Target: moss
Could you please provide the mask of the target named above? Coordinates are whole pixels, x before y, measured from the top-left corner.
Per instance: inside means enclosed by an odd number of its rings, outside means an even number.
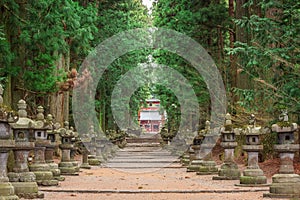
[[[10,151],[9,152],[8,158],[7,165],[8,172],[12,172],[15,164],[15,160],[14,155],[12,150]]]
[[[278,126],[283,127],[290,127],[291,126],[291,122],[287,121],[280,121],[276,123]]]
[[[233,129],[233,125],[231,124],[232,125],[227,125],[223,126],[225,127],[225,131],[232,131]]]

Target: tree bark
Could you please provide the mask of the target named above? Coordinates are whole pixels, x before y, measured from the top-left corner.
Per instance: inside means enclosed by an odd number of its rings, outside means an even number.
[[[69,92],[67,91],[59,91],[51,95],[50,99],[49,108],[51,114],[52,114],[56,121],[62,125],[64,121],[69,120]],[[57,61],[57,69],[56,74],[57,76],[59,72],[61,69],[65,69],[63,70],[67,71],[69,70],[70,60],[68,55],[66,56],[65,56],[61,54],[59,57],[59,59]]]

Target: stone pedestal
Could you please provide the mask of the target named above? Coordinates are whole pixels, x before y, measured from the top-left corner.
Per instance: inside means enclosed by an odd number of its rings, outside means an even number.
[[[17,142],[15,149],[14,148],[15,166],[13,169],[13,172],[8,173],[8,175],[9,179],[13,186],[15,190],[16,195],[20,197],[21,198],[43,198],[45,194],[40,194],[38,191],[38,187],[35,174],[33,172],[29,172],[28,164],[27,163],[29,151],[33,149],[34,147],[34,143],[28,142],[21,142],[25,144],[19,144],[19,146]],[[21,146],[23,145],[27,147],[25,147]]]
[[[53,178],[53,174],[48,164],[46,164],[45,159],[45,151],[46,147],[41,146],[38,144],[37,143],[34,150],[34,154],[35,156],[33,162],[29,167],[30,171],[31,171],[35,174],[36,178],[36,181],[38,185],[47,186],[56,186],[58,185],[58,181]]]
[[[202,163],[201,163],[197,172],[197,175],[206,175],[217,174],[218,172],[218,167],[217,169],[216,164],[214,160],[213,162],[212,155],[211,151],[215,144],[205,144],[207,143],[203,144],[202,143],[201,147],[203,150],[203,154],[206,156],[203,159]]]
[[[113,152],[114,150],[113,145],[110,141],[103,139],[105,140],[101,140],[103,141],[98,144],[101,144],[101,148],[102,154],[103,162],[108,160],[109,159],[113,158]],[[96,147],[97,149],[97,146]]]
[[[91,167],[88,162],[88,153],[89,153],[87,149],[85,149],[82,154],[82,163],[80,167],[80,168],[87,169],[91,169]]]
[[[105,140],[100,139],[96,139],[96,143],[95,148],[96,152],[96,156],[95,158],[99,160],[101,163],[105,161],[103,160],[107,160],[108,156],[108,152],[109,153],[107,149],[106,147],[105,149]]]
[[[72,162],[72,163],[75,168],[76,172],[79,172],[80,170],[80,169],[78,161],[75,160],[76,152],[77,152],[77,148],[73,146],[73,147],[70,152],[70,162]]]
[[[293,161],[294,157],[294,153],[299,150],[299,144],[283,144],[281,145],[274,145],[274,150],[280,152],[280,156],[281,162],[279,172],[279,174],[275,174],[272,178],[272,183],[270,187],[270,193],[264,194],[264,197],[279,198],[300,198],[300,177],[299,175],[294,173]]]
[[[248,164],[247,168],[243,171],[243,176],[240,177],[240,185],[238,186],[267,186],[267,179],[263,172],[259,167],[258,162],[258,154],[263,148],[263,146],[261,145],[244,145],[243,148],[243,150],[247,152],[248,156]]]
[[[234,150],[237,145],[237,143],[235,142],[222,142],[221,144],[224,149],[225,149],[224,152],[225,160],[218,172],[218,176],[214,176],[213,179],[214,180],[238,180],[240,177],[240,172],[237,165],[233,160],[234,156]]]
[[[90,154],[88,156],[88,161],[89,165],[94,166],[99,166],[101,163],[101,161],[96,158],[96,144],[93,142],[91,142],[89,146],[89,150]]]
[[[62,151],[62,156],[61,161],[58,165],[62,175],[79,175],[78,172],[78,171],[71,160],[70,155],[71,150],[73,147],[73,145],[69,144],[60,144],[60,148]]]
[[[15,195],[15,190],[13,186],[9,181],[9,179],[7,176],[7,166],[8,152],[14,145],[13,141],[9,140],[1,140],[0,138],[0,199],[3,200],[17,200],[20,198],[19,197]]]
[[[190,163],[190,157],[189,152],[185,152],[181,159],[181,162],[183,166],[188,166]]]
[[[55,144],[49,143],[51,144],[46,145],[45,154],[45,161],[48,165],[53,175],[53,179],[55,180],[62,181],[66,180],[64,179],[66,178],[61,176],[61,172],[59,168],[58,169],[58,164],[54,162],[53,157],[55,149]]]
[[[195,153],[195,156],[196,158],[190,162],[189,166],[187,168],[187,172],[197,172],[199,170],[200,166],[203,161],[200,156],[200,145],[193,145],[192,147]]]

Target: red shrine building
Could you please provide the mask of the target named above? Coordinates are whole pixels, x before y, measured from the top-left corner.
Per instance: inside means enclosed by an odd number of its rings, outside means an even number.
[[[138,114],[138,119],[140,127],[147,133],[158,133],[164,124],[165,122],[165,114],[163,113],[161,114],[160,104],[160,100],[158,99],[150,99],[146,100],[147,107],[141,106],[141,107]]]

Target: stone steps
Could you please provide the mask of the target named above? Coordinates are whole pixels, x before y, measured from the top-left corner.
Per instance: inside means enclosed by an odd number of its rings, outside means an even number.
[[[127,144],[125,148],[121,149],[116,153],[115,157],[109,160],[104,166],[105,167],[115,168],[119,170],[130,172],[146,172],[158,170],[162,168],[181,168],[178,157],[170,155],[172,154],[161,147],[160,141],[161,141],[159,137],[149,137],[145,136],[140,138],[126,138]]]

